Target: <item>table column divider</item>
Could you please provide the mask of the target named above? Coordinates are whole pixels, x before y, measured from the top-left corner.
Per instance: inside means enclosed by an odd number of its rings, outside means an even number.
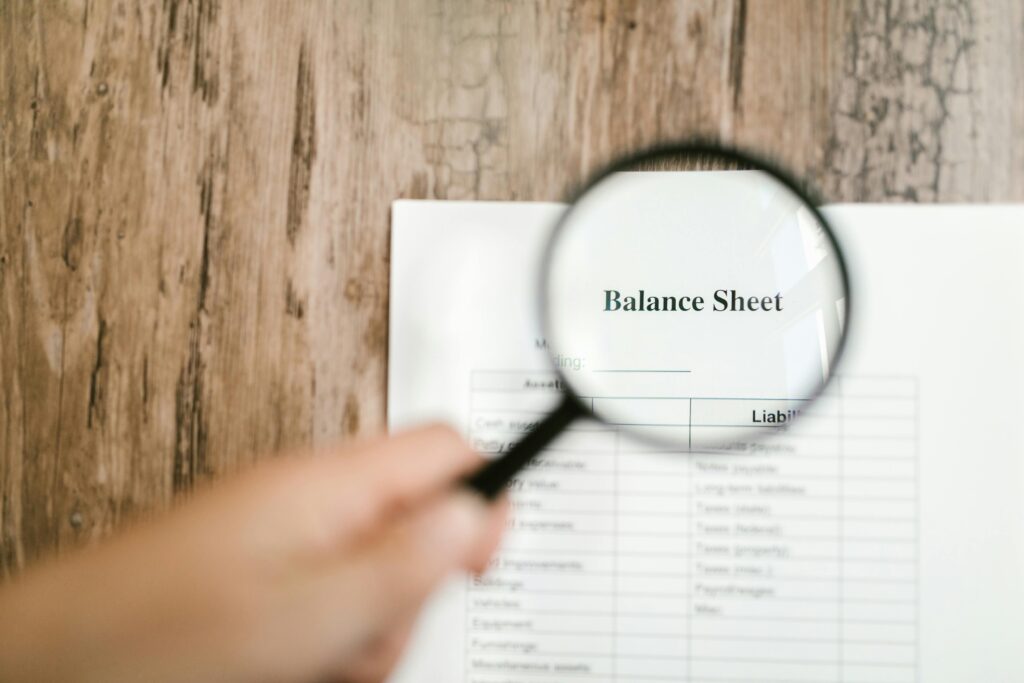
[[[693,478],[694,468],[692,445],[692,432],[693,396],[689,398],[687,470],[689,485],[689,518],[688,522],[689,532],[687,536],[689,569],[688,574],[686,625],[686,681],[692,680],[692,641],[693,575],[695,564],[693,555],[694,511],[694,482]]]
[[[614,433],[613,458],[612,537],[613,541],[612,556],[612,578],[613,586],[612,595],[611,674],[612,682],[618,682],[618,611],[619,569],[618,544],[619,526],[618,522],[619,508],[619,464],[621,428],[616,427]]]
[[[835,389],[837,402],[838,442],[838,541],[838,605],[837,641],[838,651],[838,681],[844,680],[843,612],[843,597],[844,575],[843,567],[844,555],[844,528],[843,517],[845,510],[843,502],[844,492],[845,466],[843,405],[842,379],[838,374],[835,378]]]

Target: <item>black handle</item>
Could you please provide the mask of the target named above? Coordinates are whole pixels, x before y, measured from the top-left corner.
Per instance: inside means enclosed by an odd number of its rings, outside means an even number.
[[[517,473],[531,462],[533,458],[571,423],[586,412],[574,397],[566,395],[559,406],[500,458],[495,459],[489,462],[463,481],[463,485],[479,493],[488,500],[494,499]]]

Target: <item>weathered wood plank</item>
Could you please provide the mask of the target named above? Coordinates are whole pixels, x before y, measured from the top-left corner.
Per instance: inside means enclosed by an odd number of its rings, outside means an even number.
[[[396,197],[558,199],[603,161],[635,146],[696,133],[738,141],[776,157],[817,184],[829,200],[1018,200],[1024,198],[1022,9],[1013,0],[807,2],[404,0],[291,3],[71,0],[61,3],[0,2],[0,550],[0,575],[9,575],[47,554],[104,536],[138,515],[165,508],[195,486],[283,448],[378,430],[384,423],[389,202]]]
[[[841,50],[836,52],[831,81],[830,132],[826,142],[824,164],[818,173],[830,196],[850,201],[954,201],[1021,200],[1024,196],[1021,177],[1024,150],[1019,133],[1024,122],[1024,55],[1019,37],[1024,17],[1020,3],[944,0],[940,2],[850,2],[838,13],[836,34],[843,37]]]

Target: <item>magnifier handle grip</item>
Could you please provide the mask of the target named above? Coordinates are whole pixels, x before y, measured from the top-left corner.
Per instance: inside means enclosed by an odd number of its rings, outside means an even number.
[[[551,413],[502,456],[489,462],[463,481],[464,486],[479,493],[487,500],[493,500],[507,485],[515,475],[531,462],[533,458],[571,423],[583,414],[583,410],[573,397],[566,396],[557,409]]]

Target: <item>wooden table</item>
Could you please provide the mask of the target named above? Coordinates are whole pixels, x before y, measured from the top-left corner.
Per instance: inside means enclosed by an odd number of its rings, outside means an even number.
[[[703,134],[749,146],[789,165],[833,201],[1007,201],[1024,199],[1024,11],[1016,0],[746,2],[370,0],[334,3],[133,1],[37,3],[12,0],[0,4],[0,576],[10,576],[38,558],[102,537],[130,519],[161,509],[205,480],[229,473],[279,449],[379,431],[384,424],[388,296],[389,203],[397,197],[546,200],[561,198],[597,165],[622,151],[667,138]]]

